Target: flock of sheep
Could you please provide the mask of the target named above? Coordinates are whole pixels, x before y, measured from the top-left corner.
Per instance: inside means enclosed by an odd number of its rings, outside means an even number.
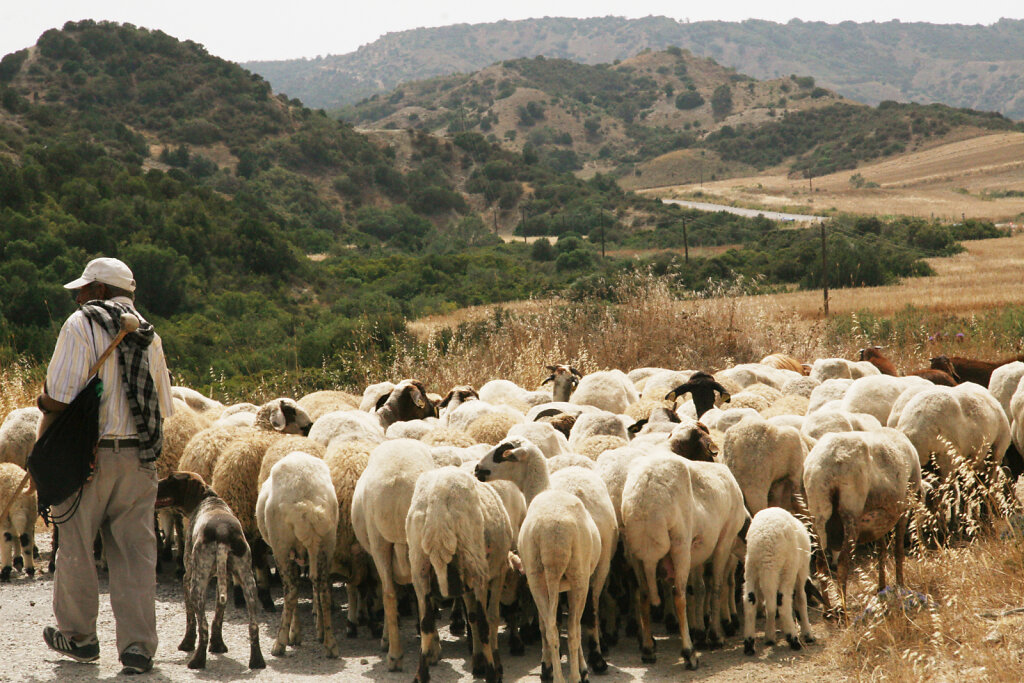
[[[416,679],[425,682],[441,654],[435,616],[439,598],[453,598],[452,633],[470,625],[474,676],[501,680],[498,627],[503,620],[511,654],[523,654],[524,640],[541,637],[541,680],[562,681],[558,624],[566,626],[571,681],[606,670],[605,654],[624,624],[637,634],[643,662],[655,662],[651,609],[661,607],[666,623],[677,624],[685,664],[697,668],[700,648],[715,648],[740,628],[741,599],[745,653],[754,654],[755,616],[763,608],[765,643],[775,643],[777,614],[784,638],[794,650],[813,639],[807,616],[808,592],[829,605],[829,592],[811,582],[812,530],[821,551],[818,563],[835,568],[836,592],[844,605],[851,555],[858,545],[895,535],[896,582],[902,584],[903,537],[916,500],[925,495],[924,468],[940,480],[960,461],[984,471],[1000,465],[1008,448],[1024,452],[1024,364],[1017,359],[979,366],[965,359],[937,359],[939,372],[900,376],[877,349],[865,349],[859,362],[831,357],[806,365],[780,354],[710,374],[657,368],[580,373],[566,364],[549,366],[550,376],[534,391],[501,379],[435,396],[416,380],[372,384],[359,396],[335,390],[228,407],[186,387],[174,387],[176,413],[165,421],[158,509],[163,559],[184,563],[189,624],[181,649],[194,649],[197,622],[200,641],[189,667],[204,667],[206,648],[217,652],[230,569],[250,607],[251,667],[262,667],[254,600],[271,612],[270,555],[285,587],[282,617],[271,653],[278,657],[301,639],[296,612],[299,573],[306,570],[313,586],[317,636],[328,656],[339,655],[332,623],[332,580],[341,579],[347,590],[346,633],[351,638],[365,624],[386,649],[388,670],[401,669],[403,652],[398,623],[402,584],[414,586],[421,646]],[[13,495],[14,503],[0,523],[0,580],[8,581],[14,567],[33,573],[34,495],[17,490],[39,418],[36,408],[13,410],[0,427],[0,510]],[[219,576],[218,612],[209,635],[201,597],[211,574]],[[885,541],[879,549],[879,588],[885,588]],[[565,592],[565,618],[560,622],[560,596]]]

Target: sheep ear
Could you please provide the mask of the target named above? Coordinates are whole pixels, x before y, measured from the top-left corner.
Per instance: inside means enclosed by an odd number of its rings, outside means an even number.
[[[706,434],[710,436],[710,432],[708,427],[704,424],[701,422],[699,420],[696,424],[697,427]]]
[[[438,406],[438,408],[444,408],[448,406],[455,394],[455,390],[450,390],[446,396],[442,400]]]
[[[649,421],[646,417],[645,419],[638,420],[631,425],[627,429],[628,433],[635,435],[639,433],[642,429]]]
[[[731,396],[732,395],[727,392],[725,392],[721,394],[721,398],[723,403],[727,403],[731,402]]]
[[[552,375],[548,376],[541,384],[542,386],[545,384],[554,380],[555,376],[553,373]]]
[[[281,407],[277,407],[271,412],[270,422],[276,431],[282,431],[287,425],[287,419]]]
[[[490,454],[495,463],[508,461],[515,462],[518,460],[514,454],[510,455],[506,455],[506,454],[515,450],[516,444],[512,442],[498,444]]]
[[[549,371],[553,373],[557,371],[557,367],[553,365],[546,365],[545,368],[549,370]]]
[[[385,405],[387,401],[390,397],[390,392],[378,398],[375,406],[375,410],[379,410]]]
[[[576,376],[582,378],[583,376],[581,372],[579,370],[572,366],[569,367],[570,371]]]

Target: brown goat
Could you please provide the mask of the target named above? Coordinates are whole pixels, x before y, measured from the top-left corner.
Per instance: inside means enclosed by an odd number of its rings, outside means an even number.
[[[935,369],[923,369],[908,373],[908,376],[918,376],[928,380],[937,385],[948,386],[953,387],[959,384],[957,376],[943,370]]]
[[[948,371],[947,366],[952,366],[961,382],[973,382],[985,387],[988,387],[992,372],[998,367],[1017,361],[1024,361],[1024,354],[1020,354],[995,362],[990,362],[960,357],[949,357],[944,354],[931,359],[931,368],[936,369],[942,369]]]
[[[184,564],[185,568],[184,585],[187,626],[178,650],[195,651],[187,666],[192,669],[205,669],[208,645],[211,653],[227,652],[222,636],[222,628],[230,572],[243,590],[249,618],[250,652],[249,669],[266,668],[259,644],[259,630],[256,614],[256,586],[253,578],[251,553],[240,523],[225,502],[196,474],[189,472],[175,472],[159,481],[156,498],[156,508],[170,508],[191,519],[186,535]],[[217,599],[212,629],[208,629],[205,613],[205,601],[208,582],[215,573],[217,577]],[[196,630],[198,622],[199,642],[196,648]]]
[[[871,363],[883,374],[893,376],[899,376],[899,373],[893,363],[881,353],[881,347],[875,346],[861,349],[859,353],[859,361],[867,361]]]

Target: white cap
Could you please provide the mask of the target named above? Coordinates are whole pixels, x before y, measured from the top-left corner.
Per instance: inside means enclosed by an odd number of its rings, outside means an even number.
[[[131,292],[135,292],[136,286],[132,271],[120,260],[113,258],[98,258],[89,262],[86,266],[81,277],[64,285],[65,289],[74,290],[79,289],[93,282],[97,282],[113,286]]]

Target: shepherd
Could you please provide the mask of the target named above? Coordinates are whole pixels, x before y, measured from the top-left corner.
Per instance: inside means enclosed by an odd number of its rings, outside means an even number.
[[[98,582],[92,544],[101,532],[109,569],[109,594],[116,625],[116,643],[124,675],[149,672],[158,643],[155,610],[157,546],[153,522],[157,482],[156,461],[162,446],[162,420],[173,413],[170,382],[160,338],[134,306],[136,283],[130,267],[116,258],[96,258],[87,264],[81,277],[63,286],[76,292],[77,309],[66,321],[60,331],[37,404],[44,414],[38,431],[41,436],[90,381],[93,364],[100,363],[96,373],[102,383],[92,475],[77,495],[53,506],[52,517],[60,522],[60,541],[56,556],[53,603],[56,626],[45,627],[42,637],[50,648],[79,662],[94,662],[100,657],[96,628],[98,609]],[[133,317],[138,319],[138,328],[127,333],[122,321]],[[103,359],[120,341],[115,358]]]

